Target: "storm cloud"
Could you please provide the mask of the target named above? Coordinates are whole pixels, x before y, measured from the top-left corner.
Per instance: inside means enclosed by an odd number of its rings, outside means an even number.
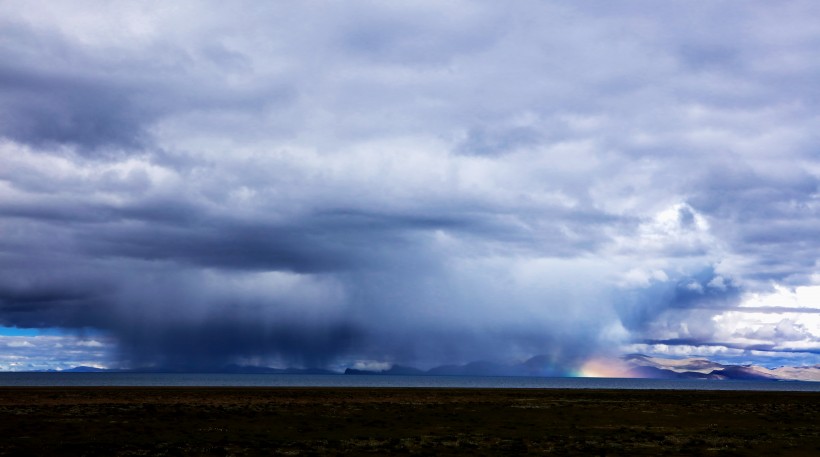
[[[0,324],[5,329],[41,329],[95,348],[74,361],[110,366],[203,369],[234,363],[339,368],[361,364],[399,363],[423,367],[480,360],[521,361],[540,354],[568,371],[590,357],[636,350],[658,354],[715,356],[735,360],[816,363],[820,344],[819,301],[809,291],[819,286],[820,81],[818,5],[798,0],[773,7],[766,2],[632,2],[625,6],[602,2],[453,2],[204,3],[47,3],[10,1],[0,5]],[[21,349],[27,336],[10,336]],[[72,363],[60,355],[53,366]]]

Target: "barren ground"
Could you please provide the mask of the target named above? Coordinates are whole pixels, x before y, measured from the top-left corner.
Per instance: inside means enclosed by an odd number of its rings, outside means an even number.
[[[131,387],[51,388],[17,388],[0,388],[0,455],[315,455],[319,454],[500,455],[820,455],[820,394],[780,392],[475,389],[266,388],[135,388]]]

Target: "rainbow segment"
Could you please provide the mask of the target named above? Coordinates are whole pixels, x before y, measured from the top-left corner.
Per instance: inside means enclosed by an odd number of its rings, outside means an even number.
[[[621,360],[617,359],[592,358],[583,363],[572,375],[576,377],[616,378],[635,378],[636,376],[630,372],[630,367]]]

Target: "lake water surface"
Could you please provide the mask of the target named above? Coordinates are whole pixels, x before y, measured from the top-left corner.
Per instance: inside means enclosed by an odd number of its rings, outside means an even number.
[[[408,376],[372,375],[243,374],[129,373],[59,373],[5,372],[0,374],[0,386],[173,386],[178,387],[193,386],[276,387],[354,387],[377,388],[391,387],[412,388],[493,388],[590,389],[661,389],[684,390],[793,391],[820,392],[820,382],[770,381],[725,381],[604,378],[493,377],[465,376]]]

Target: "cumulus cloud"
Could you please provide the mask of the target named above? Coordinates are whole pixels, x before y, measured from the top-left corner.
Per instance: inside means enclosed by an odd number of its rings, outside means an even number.
[[[111,364],[111,342],[101,338],[48,335],[0,335],[0,371],[23,371],[56,370],[66,369],[81,366],[89,366],[101,368]]]
[[[321,8],[295,1],[273,5],[212,3],[59,5],[11,1],[0,8],[0,326],[24,328],[96,329],[110,336],[111,365],[216,366],[240,360],[263,364],[315,366],[398,363],[426,366],[482,359],[520,360],[543,353],[568,366],[619,347],[662,351],[661,344],[687,354],[718,346],[758,358],[817,353],[813,305],[800,305],[785,315],[746,312],[749,295],[816,286],[818,215],[818,66],[813,64],[820,37],[815,3],[797,0],[772,11],[765,2],[574,4],[527,2],[501,6],[483,2],[329,3]]]

